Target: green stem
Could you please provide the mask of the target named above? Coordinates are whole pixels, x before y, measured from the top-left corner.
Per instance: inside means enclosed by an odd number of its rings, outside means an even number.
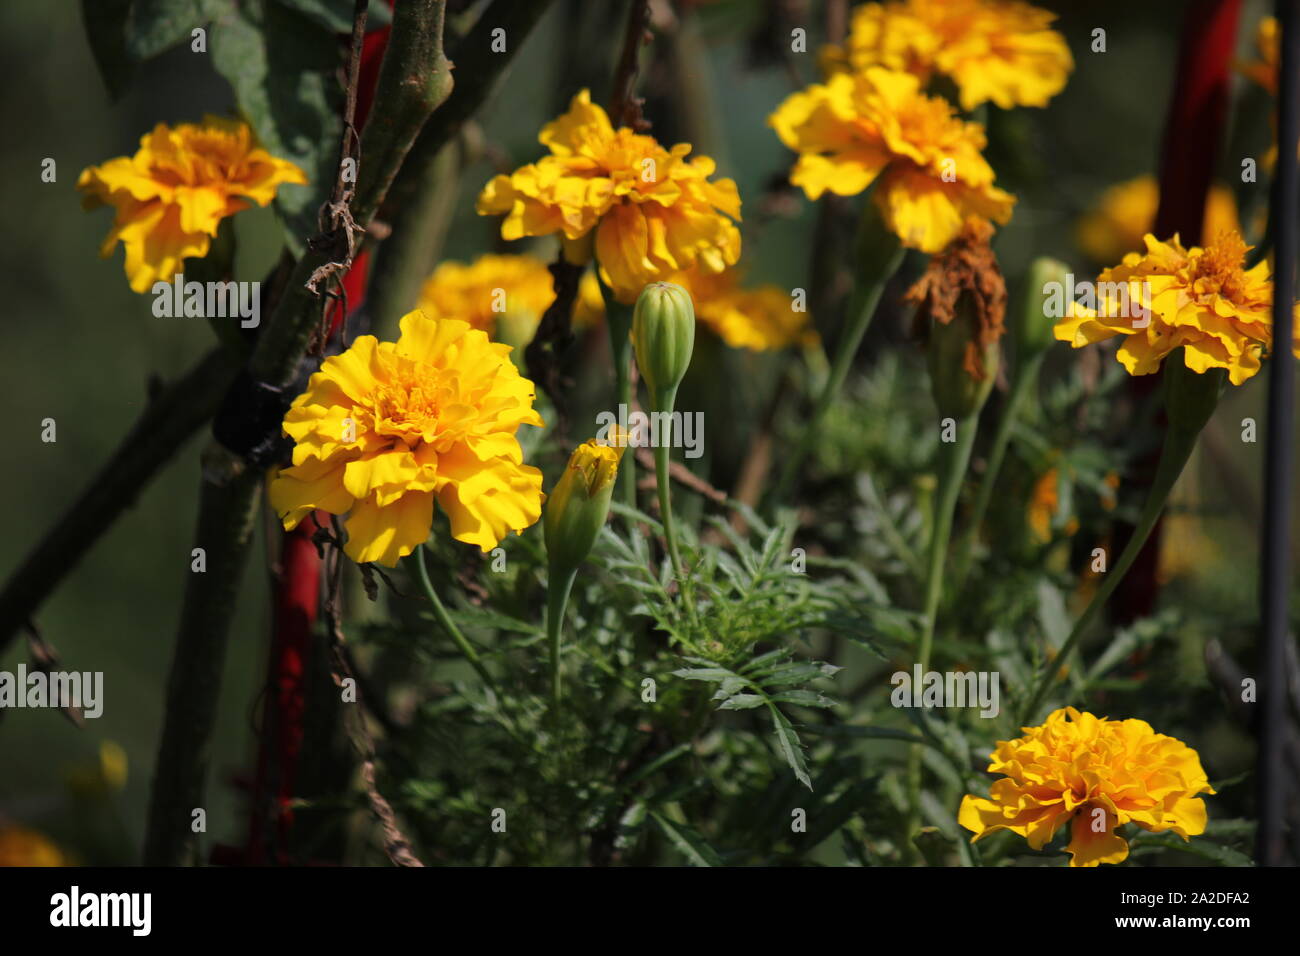
[[[843,329],[829,374],[816,401],[813,411],[792,454],[787,457],[780,476],[769,497],[774,504],[783,500],[817,439],[826,415],[838,396],[886,286],[902,262],[904,251],[896,242],[892,242],[880,269],[866,269],[858,276],[848,314],[848,325]],[[862,230],[873,228],[874,218],[866,216]],[[868,201],[868,209],[874,209],[874,203]]]
[[[978,411],[958,423],[954,443],[941,443],[938,482],[935,497],[927,571],[923,626],[918,653],[918,661],[923,677],[929,667],[944,578],[943,572],[960,491],[966,473],[978,426]],[[922,767],[922,750],[919,744],[913,746],[909,753],[907,769],[908,809],[906,845],[910,855],[915,856],[917,852],[912,841],[919,828]]]
[[[622,405],[630,416],[632,410],[633,394],[630,368],[632,356],[632,345],[630,337],[632,322],[632,307],[620,304],[601,276],[597,265],[596,270],[605,307],[607,330],[610,339],[611,355],[616,378],[616,403]],[[635,482],[636,462],[634,453],[624,454],[617,477],[617,492],[622,502],[630,508],[636,509],[636,487]]]
[[[573,584],[576,578],[576,568],[548,581],[547,626],[551,672],[551,700],[552,712],[557,718],[560,711],[562,696],[561,648],[564,615]]]
[[[427,571],[423,545],[416,547],[414,554],[414,561],[417,578],[434,611],[435,616],[487,687],[495,691],[495,683],[475,650],[454,622],[434,588]]]
[[[680,554],[676,533],[672,507],[670,469],[671,436],[661,436],[661,441],[653,448],[656,472],[656,488],[665,540],[672,565],[679,581],[688,617],[693,624],[697,622],[693,597],[693,590],[685,564]],[[665,413],[670,421],[675,406],[676,388],[652,397],[653,411]]]
[[[1171,428],[1168,432],[1151,489],[1132,536],[1115,566],[1108,573],[1084,612],[1076,622],[1067,639],[1055,657],[1047,661],[1026,706],[1021,713],[1018,725],[1026,725],[1035,715],[1071,653],[1136,559],[1159,519],[1170,493],[1194,449],[1199,431]]]
[[[968,572],[977,538],[991,499],[1019,412],[1026,398],[1033,392],[1046,352],[1039,352],[1028,357],[1019,367],[1006,404],[996,430],[984,476],[980,484],[967,527],[956,548],[956,561],[953,579],[955,589],[960,589]]]

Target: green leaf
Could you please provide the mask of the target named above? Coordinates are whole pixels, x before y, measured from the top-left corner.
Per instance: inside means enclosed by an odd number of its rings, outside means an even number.
[[[1194,838],[1186,842],[1174,833],[1141,833],[1130,840],[1130,845],[1137,849],[1152,850],[1159,849],[1180,851],[1212,861],[1222,866],[1237,867],[1250,867],[1256,865],[1251,857],[1237,850],[1204,839]]]
[[[770,699],[777,703],[789,703],[807,707],[822,708],[830,708],[834,706],[834,700],[812,691],[797,689],[787,691],[772,695]]]
[[[148,60],[183,42],[188,42],[194,29],[209,23],[219,16],[229,13],[232,8],[231,0],[131,0],[124,22],[124,52],[137,61]]]
[[[723,862],[716,852],[697,831],[687,825],[674,822],[658,813],[651,812],[651,817],[668,838],[675,848],[694,866],[709,867],[724,866]]]
[[[793,770],[796,776],[809,790],[813,789],[801,743],[792,723],[770,702],[768,706],[773,719],[774,727],[780,749],[787,762]]]
[[[300,13],[326,29],[339,34],[350,34],[352,30],[354,10],[355,5],[353,0],[275,0],[280,4]],[[367,11],[367,30],[391,24],[391,14],[387,6],[379,0],[370,0]]]
[[[215,23],[211,46],[214,65],[233,87],[240,110],[258,135],[261,145],[276,157],[296,162],[308,175],[309,186],[285,185],[278,191],[275,203],[298,251],[317,230],[317,211],[330,193],[337,174],[337,152],[341,129],[342,95],[335,73],[341,62],[341,48],[335,35],[294,11],[274,4],[262,8],[249,4],[225,12]]]
[[[721,681],[727,678],[735,676],[732,672],[723,668],[688,668],[672,671],[672,675],[689,680]]]
[[[765,697],[754,694],[738,694],[729,698],[719,706],[718,710],[733,710],[731,711],[750,709],[760,706],[767,702]]]
[[[131,0],[82,0],[82,11],[85,34],[100,74],[111,100],[115,102],[123,95],[134,71],[135,65],[126,48],[125,27]]]

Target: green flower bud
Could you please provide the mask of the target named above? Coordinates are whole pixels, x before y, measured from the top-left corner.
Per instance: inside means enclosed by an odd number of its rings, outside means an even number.
[[[933,397],[941,416],[961,421],[978,412],[989,396],[999,368],[1000,351],[997,339],[980,346],[976,338],[976,321],[970,314],[974,309],[973,303],[964,294],[958,302],[955,315],[949,323],[934,322],[930,330],[928,361]],[[980,357],[977,363],[971,360],[975,356]]]
[[[1046,309],[1047,302],[1055,297],[1050,290],[1053,283],[1060,292],[1060,301],[1068,304],[1071,293],[1072,278],[1069,267],[1055,259],[1040,257],[1032,262],[1026,274],[1015,318],[1016,324],[1015,333],[1020,351],[1016,354],[1021,358],[1027,358],[1047,350],[1055,340],[1052,329],[1064,316],[1048,316]]]
[[[624,448],[599,444],[594,440],[588,440],[574,450],[563,474],[548,496],[543,513],[544,536],[552,578],[558,578],[577,569],[589,554],[608,515],[620,458]]]
[[[648,284],[638,298],[634,309],[631,334],[639,370],[646,383],[656,411],[672,411],[662,406],[674,395],[690,364],[695,339],[695,318],[693,304],[689,293],[680,286],[665,281]]]

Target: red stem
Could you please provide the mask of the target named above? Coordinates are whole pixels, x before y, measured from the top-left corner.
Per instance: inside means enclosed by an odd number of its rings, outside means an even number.
[[[1175,87],[1166,122],[1160,166],[1160,199],[1153,233],[1163,240],[1178,232],[1185,247],[1201,242],[1205,203],[1226,129],[1231,64],[1242,0],[1193,0],[1185,9]],[[1110,609],[1111,622],[1120,627],[1151,613],[1157,597],[1161,526],[1158,522],[1138,557],[1114,595]],[[1153,480],[1159,455],[1158,447],[1137,463],[1126,488],[1134,500],[1143,500]],[[1143,406],[1160,381],[1156,375],[1129,378],[1128,393],[1135,408]],[[1132,525],[1117,526],[1113,553],[1120,554],[1133,533]],[[1162,412],[1159,425],[1165,425]]]
[[[276,579],[271,646],[269,652],[267,693],[253,788],[248,840],[241,862],[250,865],[289,863],[287,852],[293,819],[292,808],[304,734],[308,668],[320,608],[321,588],[321,560],[311,539],[317,527],[329,521],[327,513],[318,512],[281,536],[280,573]],[[356,126],[362,128],[371,106],[390,27],[368,33],[364,40],[357,91]],[[359,251],[343,281],[349,318],[364,302],[370,268],[370,250]],[[344,318],[342,303],[337,300],[328,306],[330,337],[339,334]]]

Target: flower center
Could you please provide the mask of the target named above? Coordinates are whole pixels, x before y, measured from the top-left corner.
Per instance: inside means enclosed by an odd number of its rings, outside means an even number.
[[[1240,236],[1234,232],[1225,231],[1204,248],[1202,255],[1194,263],[1191,276],[1194,282],[1198,281],[1204,291],[1217,293],[1228,299],[1239,299],[1246,290],[1246,277],[1242,267],[1248,247]]]
[[[375,417],[381,425],[388,424],[404,431],[401,426],[423,426],[432,421],[436,421],[440,413],[440,404],[433,390],[409,381],[400,381],[393,384],[381,386],[374,394],[374,407]]]

